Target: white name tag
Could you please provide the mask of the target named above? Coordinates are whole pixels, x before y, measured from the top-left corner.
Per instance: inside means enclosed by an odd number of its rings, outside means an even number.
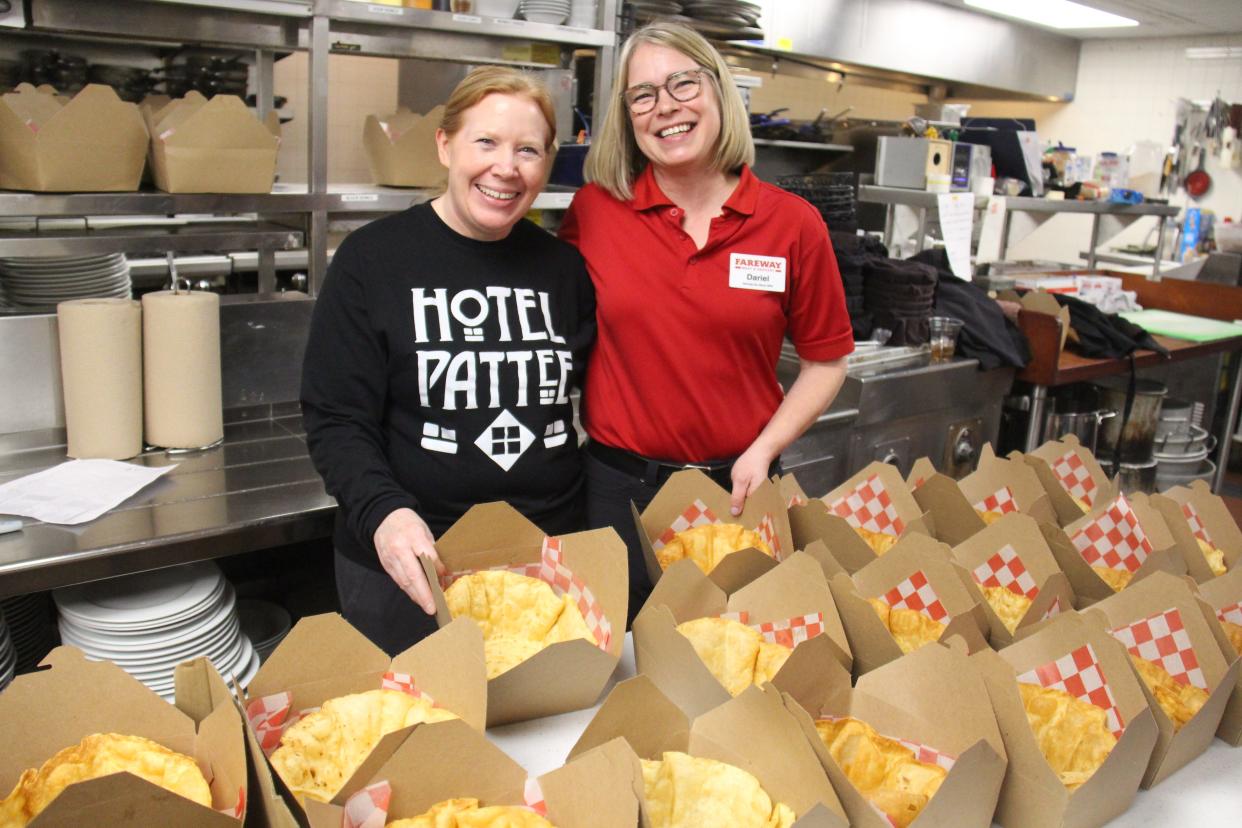
[[[775,292],[784,292],[786,279],[786,259],[782,257],[774,257],[734,252],[730,254],[729,285],[735,288]]]

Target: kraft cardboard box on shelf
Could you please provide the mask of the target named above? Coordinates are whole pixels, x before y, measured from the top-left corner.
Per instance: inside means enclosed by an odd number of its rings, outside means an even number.
[[[1143,691],[1121,644],[1077,613],[1062,613],[1033,634],[999,651],[983,650],[970,658],[984,678],[1004,742],[1008,763],[994,819],[1007,828],[1059,828],[1066,825],[1087,826],[1101,825],[1125,811],[1135,797],[1157,738],[1157,728]],[[1072,793],[1064,786],[1043,755],[1035,739],[1017,686],[1019,682],[1064,690],[1105,709],[1118,741],[1094,774]]]
[[[121,100],[110,86],[89,84],[66,103],[49,91],[41,91],[28,84],[20,84],[15,91],[0,97],[0,188],[51,192],[130,191],[138,188],[146,156],[147,130],[137,106]]]
[[[143,108],[151,138],[150,159],[154,183],[161,190],[173,193],[269,193],[274,182],[279,136],[278,119],[273,112],[266,123],[258,120],[236,95],[216,95],[209,100],[192,90],[183,98],[172,100],[157,111],[152,105]]]
[[[754,687],[695,719],[689,716],[658,689],[648,676],[640,675],[614,687],[569,754],[572,759],[621,737],[636,756],[631,763],[634,791],[642,798],[643,784],[639,759],[659,760],[666,751],[678,751],[731,764],[755,776],[772,801],[784,803],[796,813],[796,828],[845,827],[848,823],[840,801],[788,705],[796,704],[770,685],[763,689]],[[647,828],[651,823],[642,805],[642,825]]]
[[[1120,642],[1132,657],[1144,659],[1164,669],[1177,682],[1209,692],[1201,709],[1178,730],[1145,682],[1139,681],[1160,733],[1141,784],[1146,788],[1158,784],[1203,752],[1212,741],[1232,692],[1236,689],[1242,662],[1225,657],[1211,629],[1215,624],[1213,610],[1196,596],[1186,579],[1162,572],[1157,573],[1088,609],[1083,615]]]
[[[927,517],[895,467],[877,462],[869,465],[822,498],[789,508],[789,519],[795,547],[802,549],[817,540],[822,540],[835,559],[849,572],[856,572],[874,560],[878,555],[856,529],[866,530],[879,542],[890,544],[898,538],[911,533],[931,534]]]
[[[996,457],[990,444],[986,443],[982,447],[976,470],[958,482],[962,493],[978,512],[1006,514],[1015,510],[1043,522],[1056,523],[1056,514],[1051,501],[1034,469],[1024,462]]]
[[[1182,557],[1176,550],[1173,537],[1160,514],[1141,496],[1131,497],[1110,493],[1108,497],[1101,496],[1092,511],[1063,529],[1047,524],[1040,525],[1044,538],[1075,593],[1075,606],[1080,609],[1111,596],[1121,587],[1134,583],[1159,570],[1183,575],[1185,567]]]
[[[619,661],[623,647],[628,593],[628,577],[624,543],[611,527],[550,538],[507,503],[490,503],[473,506],[436,541],[437,552],[450,575],[441,581],[429,563],[422,559],[437,605],[437,620],[442,627],[453,621],[443,591],[459,573],[488,569],[511,569],[549,581],[559,596],[566,584],[587,608],[583,614],[597,639],[595,643],[580,639],[552,644],[518,665],[487,682],[487,725],[492,726],[577,710],[595,703]]]
[[[442,629],[392,659],[336,613],[303,617],[264,663],[247,689],[247,708],[278,694],[289,694],[282,704],[294,714],[321,706],[328,699],[380,689],[387,673],[408,676],[415,688],[433,699],[435,704],[457,715],[469,726],[481,732],[486,724],[486,678],[482,654],[482,637],[475,624],[464,620]],[[445,722],[409,727],[382,737],[369,756],[344,785],[333,802],[340,804],[366,784],[371,769],[383,763],[414,730],[440,728]],[[269,752],[276,748],[279,730],[258,733],[262,747]],[[303,806],[290,797],[287,801],[294,813],[301,816]]]
[[[1242,533],[1222,498],[1212,493],[1207,481],[1195,480],[1187,487],[1173,487],[1162,493],[1151,497],[1151,503],[1164,517],[1167,524],[1179,542],[1179,547],[1183,550],[1188,572],[1197,582],[1203,583],[1216,577],[1205,556],[1205,551],[1218,550],[1226,571],[1230,572],[1242,565]]]
[[[742,513],[736,517],[730,514],[730,494],[701,471],[693,469],[672,474],[641,514],[632,505],[632,514],[643,549],[648,575],[653,585],[661,579],[662,571],[656,552],[669,542],[676,532],[711,523],[737,524],[759,533],[774,554],[772,558],[755,548],[740,550],[727,556],[708,576],[725,592],[733,592],[776,566],[779,561],[794,551],[787,508],[779,486],[767,480],[747,497]]]
[[[952,549],[953,557],[967,576],[963,579],[971,592],[975,594],[988,621],[990,645],[994,648],[1006,646],[1036,623],[1074,607],[1074,596],[1068,579],[1059,567],[1041,532],[1037,520],[1027,515],[1011,512],[977,534]],[[1010,590],[1031,602],[1013,630],[1009,629],[983,593],[984,586]]]
[[[126,772],[69,785],[29,824],[34,828],[93,825],[166,825],[235,828],[244,820],[247,785],[246,760],[241,718],[226,687],[211,666],[198,664],[176,671],[177,695],[190,698],[172,706],[110,662],[88,661],[78,649],[64,645],[51,651],[41,664],[45,669],[18,676],[0,696],[0,736],[6,748],[0,753],[0,789],[12,791],[24,769],[37,769],[61,749],[78,744],[87,734],[112,733],[145,737],[195,760],[210,784],[212,804],[209,809]]]
[[[1242,655],[1242,569],[1235,569],[1227,574],[1198,585],[1199,596],[1212,608],[1219,625],[1212,630],[1227,661]],[[1225,742],[1235,747],[1242,746],[1242,676],[1240,676],[1231,695],[1216,735]]]
[[[417,729],[383,763],[370,769],[365,785],[348,805],[350,820],[345,820],[346,805],[313,803],[307,809],[311,828],[339,828],[343,825],[378,825],[420,816],[435,804],[451,799],[473,798],[483,807],[499,805],[531,807],[546,814],[547,819],[559,828],[633,828],[638,818],[638,802],[625,766],[607,762],[607,755],[588,754],[528,784],[526,771],[482,734],[462,722],[444,722],[442,727]],[[382,821],[374,800],[382,802],[386,794],[388,802]]]
[[[1113,488],[1093,454],[1079,443],[1075,435],[1066,435],[1060,439],[1048,441],[1027,455],[1015,452],[1010,455],[1010,459],[1022,459],[1034,469],[1050,500],[1060,525],[1065,526],[1077,520],[1095,506],[1098,500]]]
[[[853,675],[858,677],[902,656],[902,650],[867,598],[877,598],[891,607],[915,610],[945,626],[939,641],[959,634],[972,652],[986,647],[987,619],[977,597],[968,590],[947,546],[924,535],[911,534],[899,541],[891,551],[849,576],[838,574],[830,579],[830,586],[849,641],[854,660]]]
[[[922,761],[931,761],[949,771],[938,789],[911,824],[917,828],[953,828],[990,825],[1005,773],[1006,757],[1003,740],[994,717],[986,685],[969,660],[959,639],[956,648],[937,645],[924,647],[887,664],[860,678],[856,686],[825,686],[821,697],[799,707],[790,708],[838,793],[852,826],[863,828],[891,828],[892,824],[866,800],[834,759],[815,728],[815,719],[852,717],[867,723],[880,735],[901,740],[914,750]]]
[[[637,670],[649,676],[662,692],[694,717],[732,698],[729,692],[700,659],[690,641],[676,630],[678,624],[706,617],[718,617],[725,614],[759,630],[766,641],[790,646],[790,656],[771,681],[777,688],[801,698],[806,688],[828,681],[836,666],[847,685],[852,661],[848,642],[822,569],[813,557],[797,552],[770,571],[730,595],[705,576],[692,561],[679,561],[666,571],[632,626]]]
[[[434,187],[444,183],[446,171],[439,161],[436,147],[435,134],[443,117],[444,106],[440,104],[425,114],[419,114],[401,106],[392,114],[367,116],[363,130],[363,144],[374,182],[380,185],[414,187]]]

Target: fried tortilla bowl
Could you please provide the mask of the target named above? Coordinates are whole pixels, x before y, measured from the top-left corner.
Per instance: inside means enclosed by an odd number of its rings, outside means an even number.
[[[1224,552],[1212,544],[1200,537],[1196,537],[1196,541],[1208,564],[1213,576],[1219,576],[1227,573],[1227,567],[1224,561]]]
[[[746,548],[755,548],[769,557],[774,557],[773,552],[758,532],[733,523],[717,523],[698,526],[678,533],[655,554],[662,571],[683,558],[690,558],[705,574],[711,572],[728,555]]]
[[[1169,719],[1173,722],[1175,732],[1183,727],[1201,709],[1208,699],[1209,695],[1207,691],[1189,684],[1178,682],[1162,666],[1130,653],[1131,661],[1143,681]]]
[[[593,644],[597,643],[575,601],[566,593],[558,597],[547,582],[504,570],[486,570],[463,576],[454,581],[445,592],[448,609],[454,618],[465,616],[473,619],[482,628],[487,676],[492,679],[511,669],[552,644],[582,638]]]
[[[1109,566],[1097,565],[1092,565],[1091,568],[1114,592],[1119,592],[1127,586],[1133,577],[1133,573],[1128,570],[1122,569],[1115,569]]]
[[[734,766],[718,761],[670,751],[664,753],[661,760],[642,760],[645,806],[652,828],[707,828],[715,826],[734,828],[790,828],[796,818],[794,812],[784,803],[774,803],[753,775]]]
[[[868,598],[868,602],[877,614],[901,649],[903,653],[909,653],[925,645],[939,640],[945,629],[945,625],[938,622],[919,611],[906,608],[894,608],[880,598]]]
[[[1003,518],[1005,513],[1000,512],[980,510],[975,510],[986,526],[989,526]]]
[[[836,762],[860,793],[883,811],[897,828],[906,828],[921,812],[946,778],[948,772],[941,766],[919,761],[912,749],[893,739],[880,735],[867,723],[851,717],[822,719],[815,722],[817,732]]]
[[[425,700],[400,691],[381,689],[329,699],[317,710],[300,719],[285,731],[276,750],[270,757],[271,764],[295,794],[322,802],[330,802],[367,757],[384,735],[420,723],[432,723],[458,718],[454,713],[433,706]]]
[[[1229,640],[1239,656],[1242,656],[1242,626],[1228,621],[1221,621],[1222,625]]]
[[[1010,633],[1014,633],[1016,628],[1031,606],[1032,600],[1004,586],[982,586],[981,589],[988,603]]]
[[[68,785],[121,772],[127,772],[209,808],[212,804],[211,789],[194,759],[171,750],[151,740],[137,736],[108,733],[87,735],[76,745],[62,749],[44,763],[39,770],[25,769],[11,794],[0,803],[0,828],[18,828],[35,819]]]
[[[780,669],[792,652],[790,648],[763,640],[761,634],[753,628],[732,619],[706,617],[685,622],[677,626],[677,631],[690,641],[699,657],[731,695],[736,696],[753,684],[760,685],[771,680]]]
[[[875,532],[859,527],[854,527],[854,531],[862,538],[877,557],[883,556],[886,553],[896,544],[899,539],[896,535],[889,534],[881,532]]]
[[[480,807],[477,798],[457,798],[440,802],[434,805],[423,814],[412,818],[406,818],[387,823],[386,828],[554,828],[552,823],[528,808],[520,806],[496,806]]]
[[[1018,686],[1028,720],[1042,754],[1065,787],[1072,791],[1088,780],[1103,763],[1118,741],[1108,729],[1105,710],[1091,703],[1077,698],[1062,690],[1019,682]]]

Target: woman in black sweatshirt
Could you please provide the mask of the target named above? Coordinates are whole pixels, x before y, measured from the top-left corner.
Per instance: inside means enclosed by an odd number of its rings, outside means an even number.
[[[448,168],[448,187],[439,198],[355,230],[338,248],[316,305],[303,367],[302,407],[311,457],[339,505],[334,536],[338,596],[346,619],[392,656],[436,629],[432,594],[418,559],[423,557],[442,570],[433,541],[473,504],[503,499],[551,535],[582,529],[581,469],[569,391],[579,380],[594,333],[594,289],[577,251],[522,218],[545,183],[555,149],[555,117],[548,93],[537,81],[510,68],[486,67],[471,72],[450,95],[436,139],[440,161]]]

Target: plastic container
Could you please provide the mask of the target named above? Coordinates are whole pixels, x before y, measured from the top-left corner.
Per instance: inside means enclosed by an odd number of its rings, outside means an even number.
[[[1098,452],[1102,456],[1110,459],[1120,440],[1120,459],[1122,463],[1149,463],[1153,458],[1153,445],[1162,402],[1168,391],[1164,384],[1153,380],[1139,379],[1135,382],[1136,390],[1129,419],[1122,433],[1122,422],[1129,381],[1126,377],[1112,377],[1096,383],[1102,407],[1119,412],[1101,431]]]
[[[928,320],[929,328],[929,341],[931,352],[931,358],[933,362],[941,362],[951,359],[955,351],[956,339],[963,325],[962,321],[949,317],[934,316]]]

